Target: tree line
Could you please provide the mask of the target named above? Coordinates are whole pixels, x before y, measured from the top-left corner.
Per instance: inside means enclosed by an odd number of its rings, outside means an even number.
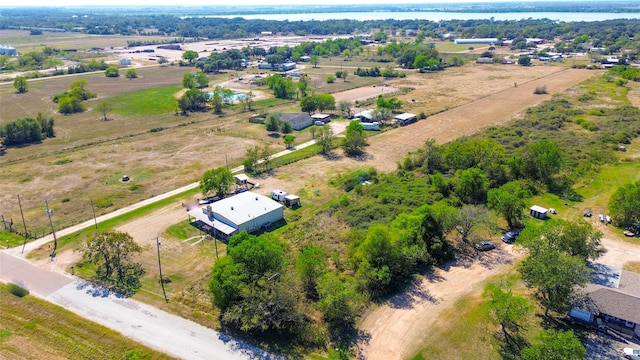
[[[47,119],[41,112],[34,118],[30,118],[28,117],[8,122],[0,126],[0,139],[2,140],[2,144],[9,146],[21,145],[40,141],[46,138],[52,138],[55,136],[54,127],[54,119],[51,117]]]

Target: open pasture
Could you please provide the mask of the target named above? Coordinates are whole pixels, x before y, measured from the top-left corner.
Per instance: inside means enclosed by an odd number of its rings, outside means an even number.
[[[15,194],[21,194],[28,227],[45,231],[48,225],[46,217],[41,216],[45,198],[54,210],[55,227],[62,227],[91,217],[90,197],[94,200],[98,214],[132,203],[197,180],[205,170],[223,165],[236,166],[242,162],[247,147],[268,145],[275,151],[284,149],[281,137],[270,137],[261,125],[247,123],[248,114],[229,110],[221,117],[208,112],[176,117],[173,111],[162,112],[170,106],[166,103],[152,104],[158,98],[168,98],[174,88],[178,90],[183,74],[194,68],[168,67],[139,68],[139,79],[107,78],[101,73],[77,76],[44,79],[30,82],[30,92],[20,95],[14,94],[10,85],[1,86],[0,115],[3,120],[35,115],[39,112],[55,116],[57,137],[41,143],[9,150],[0,160],[3,170],[0,179],[7,191],[0,195],[3,204],[0,213],[15,220],[20,219]],[[408,88],[413,90],[395,95],[403,101],[403,111],[417,113],[435,114],[482,99],[482,105],[468,105],[463,112],[425,120],[406,128],[383,133],[372,138],[365,163],[349,159],[333,160],[330,167],[346,170],[367,164],[374,165],[382,170],[391,171],[405,153],[418,147],[429,138],[448,140],[486,126],[507,121],[519,112],[549,97],[532,95],[533,87],[529,82],[548,85],[550,92],[561,91],[596,73],[551,67],[523,67],[512,65],[483,65],[471,64],[437,73],[414,73],[403,79],[387,80],[349,75],[346,82],[338,78],[334,84],[326,84],[326,77],[345,65],[343,58],[334,58],[332,63],[325,58],[317,68],[305,63],[305,69],[312,77],[311,88],[319,92],[332,92],[338,100],[345,98],[344,91],[357,87],[356,92],[371,90],[374,84],[386,83],[391,88]],[[50,99],[53,94],[66,90],[71,82],[78,79],[87,79],[90,90],[98,93],[98,98],[88,101],[89,111],[69,116],[54,115],[56,108]],[[298,105],[293,101],[273,108],[260,108],[259,103],[271,99],[256,101],[253,112],[278,111],[298,111]],[[92,109],[100,102],[106,100],[115,103],[109,121],[100,121],[101,114]],[[228,74],[212,77],[211,86],[234,79]],[[324,162],[312,161],[315,165],[300,169],[306,175],[324,170],[315,167]],[[308,140],[311,134],[294,132],[298,143]],[[124,183],[119,180],[125,174],[131,177],[132,182]]]
[[[94,48],[123,47],[127,47],[127,41],[139,41],[170,40],[174,39],[173,37],[153,36],[132,36],[110,35],[97,35],[85,34],[74,32],[50,32],[46,31],[41,35],[30,35],[29,30],[14,30],[4,29],[0,31],[0,38],[3,44],[14,46],[18,51],[22,53],[41,50],[45,46],[61,50],[67,50],[71,49],[82,50],[90,50]]]

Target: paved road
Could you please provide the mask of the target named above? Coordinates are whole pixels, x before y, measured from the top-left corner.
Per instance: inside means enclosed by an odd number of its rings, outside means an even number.
[[[108,291],[66,274],[62,274],[41,269],[22,258],[27,253],[53,240],[52,235],[48,235],[25,245],[24,252],[21,246],[0,252],[0,281],[16,283],[29,290],[31,294],[45,299],[77,314],[121,333],[139,342],[177,357],[187,359],[249,359],[256,358],[269,359],[273,356],[259,349],[190,321],[134,300],[121,298]],[[95,225],[95,221],[102,222],[170,197],[198,187],[200,183],[196,182],[98,217],[56,232],[57,236],[64,236]],[[279,157],[314,144],[315,139],[272,155]],[[232,169],[234,173],[243,172],[243,166]]]
[[[271,359],[276,357],[256,348],[193,322],[171,314],[135,300],[122,298],[87,282],[68,275],[51,272],[39,268],[25,260],[2,251],[0,255],[0,280],[19,284],[28,289],[30,293],[63,307],[83,317],[115,330],[141,343],[179,358],[188,359],[220,359],[225,360],[248,359]]]

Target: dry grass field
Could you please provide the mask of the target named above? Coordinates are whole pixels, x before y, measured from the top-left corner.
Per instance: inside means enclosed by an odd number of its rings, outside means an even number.
[[[8,85],[0,86],[0,121],[42,113],[55,118],[57,136],[42,143],[9,150],[0,160],[3,170],[0,176],[4,191],[0,196],[0,214],[17,222],[20,218],[16,195],[21,194],[27,226],[41,232],[47,229],[47,218],[42,216],[46,198],[54,211],[55,227],[64,227],[91,217],[90,197],[94,201],[100,214],[197,180],[206,169],[226,165],[235,166],[241,164],[247,147],[268,145],[275,150],[283,149],[282,139],[269,137],[260,125],[247,123],[247,113],[230,112],[227,116],[219,117],[209,113],[175,116],[173,111],[153,113],[166,104],[148,104],[154,97],[150,91],[157,89],[161,97],[178,91],[183,74],[194,69],[171,66],[139,69],[140,79],[106,78],[102,73],[46,79],[31,82],[29,92],[18,96]],[[305,174],[324,173],[350,169],[364,165],[374,165],[384,171],[393,170],[402,156],[432,137],[446,141],[489,125],[505,122],[527,107],[550,97],[533,95],[533,83],[547,85],[551,93],[564,90],[596,72],[571,70],[558,66],[539,66],[527,68],[513,65],[485,65],[469,64],[459,68],[451,68],[439,73],[413,74],[408,77],[384,82],[389,88],[407,88],[413,90],[396,95],[404,102],[403,110],[415,113],[423,111],[429,115],[453,109],[455,116],[450,112],[435,116],[406,128],[386,132],[372,138],[366,162],[346,159],[315,163],[313,167],[302,167]],[[316,68],[308,65],[304,70],[312,76],[312,85],[317,91],[334,93],[337,99],[359,99],[376,95],[379,87],[371,87],[382,79],[351,76],[345,82],[339,79],[333,84],[326,84],[325,78],[343,66],[337,57],[334,64],[326,63]],[[88,101],[88,112],[67,116],[59,115],[50,99],[52,95],[66,90],[71,82],[78,79],[87,79],[90,89],[98,94],[98,98]],[[111,121],[101,122],[99,113],[92,109],[103,100],[115,101]],[[229,87],[230,74],[211,76],[211,87],[221,83]],[[283,111],[297,111],[297,104],[289,103],[272,109]],[[309,131],[294,134],[301,143],[310,138]],[[456,107],[493,96],[465,110]],[[128,184],[118,181],[124,173],[133,179]],[[165,128],[164,132],[150,132],[152,128]],[[248,90],[248,85],[234,84]],[[294,188],[304,188],[302,183]]]

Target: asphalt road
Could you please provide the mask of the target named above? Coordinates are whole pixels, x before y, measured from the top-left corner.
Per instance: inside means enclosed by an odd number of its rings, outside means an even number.
[[[143,344],[181,359],[218,359],[225,360],[248,359],[271,359],[276,357],[257,348],[183,318],[171,314],[135,300],[119,297],[112,293],[87,282],[68,275],[43,270],[25,260],[2,251],[0,255],[0,280],[18,284],[29,290],[31,294],[39,297],[65,308],[85,318],[117,331]]]

